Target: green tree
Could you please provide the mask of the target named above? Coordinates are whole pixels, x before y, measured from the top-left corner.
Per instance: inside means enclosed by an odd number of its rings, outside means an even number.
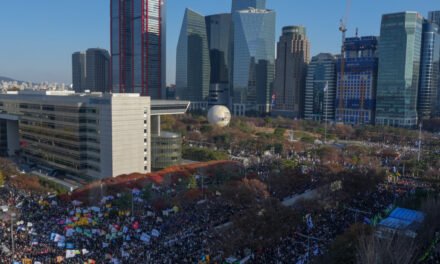
[[[197,187],[197,181],[195,176],[193,175],[191,175],[188,181],[188,189],[196,189]]]
[[[0,186],[3,186],[4,185],[6,180],[4,175],[2,171],[0,171]]]
[[[275,137],[279,139],[283,139],[284,135],[286,131],[286,129],[282,128],[277,128],[273,131],[275,132],[273,133]]]

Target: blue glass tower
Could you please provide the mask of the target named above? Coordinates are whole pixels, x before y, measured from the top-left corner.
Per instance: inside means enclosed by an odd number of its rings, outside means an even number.
[[[210,80],[210,64],[208,43],[206,27],[205,17],[189,9],[186,9],[177,48],[176,65],[176,95],[179,100],[188,100],[194,102],[200,102],[207,101],[208,99]]]
[[[233,14],[234,35],[233,66],[233,110],[236,115],[243,115],[247,112],[268,113],[270,109],[272,84],[274,77],[275,45],[275,11],[251,8],[238,11]]]
[[[379,66],[376,109],[376,124],[383,125],[407,127],[412,127],[418,125],[417,108],[417,98],[419,82],[423,19],[421,15],[415,12],[404,12],[400,13],[388,14],[382,16],[380,41],[379,42]]]
[[[422,49],[421,60],[420,81],[418,99],[418,114],[420,119],[428,119],[437,114],[438,114],[438,99],[439,80],[440,58],[440,41],[439,26],[426,20],[423,25]]]
[[[209,106],[216,105],[222,105],[229,106],[230,102],[230,82],[232,71],[232,59],[231,57],[232,43],[231,39],[232,35],[232,25],[231,14],[217,14],[205,17],[206,24],[210,59],[211,66],[210,73]]]
[[[305,119],[308,120],[323,121],[334,120],[335,114],[335,107],[334,105],[336,89],[336,58],[332,54],[326,53],[321,53],[313,57],[308,67],[306,82],[305,97]]]
[[[336,121],[348,124],[370,124],[374,123],[375,98],[376,94],[377,82],[378,60],[377,53],[378,38],[374,36],[362,37],[347,38],[345,42],[345,65],[344,80],[342,80],[341,67],[341,60],[339,59],[337,63],[337,81],[336,104]],[[342,105],[340,103],[342,96]]]

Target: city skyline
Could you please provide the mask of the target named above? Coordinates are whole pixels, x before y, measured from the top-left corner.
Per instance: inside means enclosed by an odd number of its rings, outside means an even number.
[[[109,1],[92,2],[83,0],[59,3],[47,0],[28,3],[21,0],[0,3],[1,10],[11,10],[2,14],[0,18],[0,23],[11,26],[0,28],[0,35],[16,41],[2,42],[3,47],[0,51],[0,76],[10,77],[18,80],[38,82],[46,81],[71,83],[71,54],[76,51],[96,47],[110,49],[110,5]],[[345,0],[338,3],[323,3],[317,0],[296,2],[293,9],[292,1],[284,0],[267,0],[267,8],[277,11],[276,36],[279,36],[283,26],[295,24],[307,27],[312,49],[311,56],[324,52],[338,53],[340,49],[340,34],[337,28],[340,19],[345,13]],[[377,6],[356,0],[352,3],[348,26],[348,37],[353,36],[357,26],[361,35],[379,35],[381,18],[382,14],[408,10],[420,12],[424,17],[428,17],[428,12],[438,9],[434,0],[428,0],[422,4],[409,0],[400,1],[398,6],[392,1],[387,1]],[[177,41],[186,6],[205,15],[229,12],[231,8],[231,2],[225,0],[212,5],[211,1],[201,0],[190,0],[186,1],[168,0],[167,13],[167,84],[175,83],[175,60]],[[16,13],[21,13],[21,22],[13,18]],[[295,9],[295,17],[290,16]],[[32,24],[32,30],[27,26]],[[25,3],[27,8],[23,9]],[[315,7],[320,4],[320,8]]]

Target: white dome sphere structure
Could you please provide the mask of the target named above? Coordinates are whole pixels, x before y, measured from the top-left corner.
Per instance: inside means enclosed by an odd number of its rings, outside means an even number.
[[[208,115],[208,120],[210,124],[216,126],[220,127],[224,127],[228,126],[231,120],[231,114],[228,108],[224,106],[218,105],[214,106],[209,110]]]

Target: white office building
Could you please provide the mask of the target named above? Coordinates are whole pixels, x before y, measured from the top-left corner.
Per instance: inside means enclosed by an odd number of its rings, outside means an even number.
[[[138,94],[112,94],[92,93],[76,94],[72,92],[46,92],[26,91],[24,92],[10,92],[6,94],[0,94],[0,129],[1,137],[0,144],[0,154],[11,156],[18,155],[26,160],[30,164],[40,165],[61,171],[67,175],[92,180],[132,173],[146,173],[151,171],[151,133],[160,133],[160,115],[179,114],[185,113],[190,103],[183,101],[151,101],[149,97],[143,97]],[[152,125],[152,121],[159,123]]]

